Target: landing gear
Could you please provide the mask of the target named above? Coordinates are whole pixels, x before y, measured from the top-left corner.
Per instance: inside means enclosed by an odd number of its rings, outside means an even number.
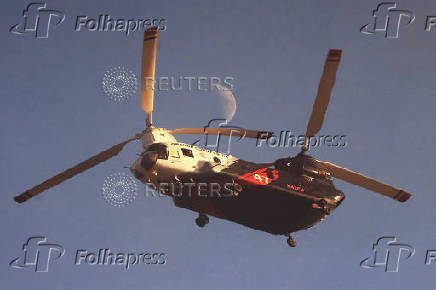
[[[291,247],[296,247],[297,243],[295,238],[290,235],[288,235],[287,244]]]
[[[232,186],[231,184],[230,188],[233,192],[234,197],[235,196],[238,196],[240,192],[244,191],[243,190],[242,186],[239,184],[234,182],[234,181],[233,179]]]
[[[209,219],[208,216],[207,216],[203,214],[199,214],[199,216],[195,221],[198,226],[202,228],[207,224],[209,223]]]

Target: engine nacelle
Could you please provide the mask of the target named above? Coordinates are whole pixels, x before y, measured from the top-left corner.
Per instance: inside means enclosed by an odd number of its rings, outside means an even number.
[[[322,168],[317,167],[315,161],[311,156],[303,154],[296,155],[298,156],[292,157],[279,159],[274,162],[275,168],[281,170],[285,170],[290,172],[294,174],[306,174],[313,177],[330,178],[331,174],[326,170]]]

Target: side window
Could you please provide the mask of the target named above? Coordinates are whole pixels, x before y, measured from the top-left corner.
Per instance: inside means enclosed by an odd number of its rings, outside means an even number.
[[[181,149],[184,156],[192,157],[193,158],[194,156],[192,150],[184,148]]]
[[[179,152],[178,150],[170,149],[169,152],[171,157],[178,158],[180,158]]]

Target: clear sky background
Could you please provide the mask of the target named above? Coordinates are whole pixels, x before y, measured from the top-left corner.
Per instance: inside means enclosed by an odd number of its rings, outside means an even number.
[[[51,30],[48,39],[35,39],[30,35],[12,35],[8,28],[21,21],[22,10],[30,3],[20,0],[3,2],[1,7],[0,150],[0,224],[2,231],[0,247],[0,289],[266,289],[430,289],[434,283],[436,265],[425,266],[426,249],[436,249],[435,218],[435,115],[436,31],[424,31],[426,15],[436,15],[436,3],[432,1],[398,1],[399,8],[413,11],[416,16],[414,23],[401,29],[399,39],[385,39],[383,34],[365,35],[358,30],[369,21],[378,1],[48,1],[48,7],[66,13],[65,22]],[[311,229],[296,233],[297,248],[288,248],[285,237],[271,235],[212,217],[207,227],[201,229],[194,224],[196,213],[175,207],[169,198],[145,198],[140,185],[136,201],[124,208],[111,207],[101,197],[102,184],[108,175],[119,172],[129,174],[128,168],[141,151],[140,142],[129,144],[120,155],[20,206],[12,200],[14,196],[67,168],[131,136],[144,128],[145,113],[139,108],[139,93],[124,103],[113,102],[104,95],[100,82],[106,70],[121,65],[139,75],[143,33],[73,31],[77,15],[97,18],[99,14],[110,14],[112,18],[166,18],[167,30],[160,33],[157,55],[157,76],[232,76],[238,107],[233,124],[251,129],[274,130],[290,130],[296,134],[304,134],[328,48],[342,48],[343,53],[336,84],[321,134],[346,135],[348,145],[344,148],[321,147],[310,152],[314,156],[352,169],[409,191],[415,195],[405,205],[341,181],[334,182],[348,197],[328,218]],[[185,90],[181,92],[163,91],[158,93],[155,100],[154,125],[168,128],[205,126],[209,119],[223,116],[216,93]],[[127,270],[120,266],[75,266],[74,259],[77,248],[96,252],[101,248],[109,248],[114,252],[135,252],[154,251],[167,253],[167,264],[160,266],[138,265]],[[66,250],[65,256],[51,264],[49,273],[36,273],[29,269],[12,269],[8,265],[11,260],[22,255],[21,247],[29,236],[45,235],[49,242],[61,244]],[[414,257],[401,263],[399,273],[385,273],[383,269],[362,269],[359,262],[371,254],[372,245],[380,236],[396,236],[399,242],[412,245],[417,250]],[[256,148],[254,140],[234,144],[231,153],[243,159],[264,162],[298,153],[298,148]],[[184,136],[180,141],[193,142],[196,136]]]

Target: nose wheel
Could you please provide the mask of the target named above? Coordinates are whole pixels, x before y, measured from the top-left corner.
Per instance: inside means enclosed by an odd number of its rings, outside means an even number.
[[[198,218],[195,221],[197,225],[198,226],[202,228],[207,224],[209,223],[209,219],[208,216],[200,213]]]
[[[296,247],[297,243],[295,238],[290,235],[289,235],[287,240],[287,244],[291,247]]]

